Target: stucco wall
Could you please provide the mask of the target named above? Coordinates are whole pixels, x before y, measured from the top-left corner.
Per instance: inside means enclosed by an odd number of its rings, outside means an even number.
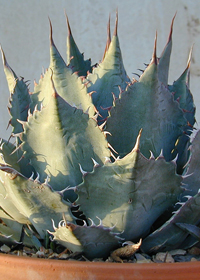
[[[177,79],[186,66],[189,51],[192,44],[195,43],[193,52],[191,68],[191,90],[193,94],[197,108],[197,121],[200,122],[200,96],[199,92],[200,82],[200,57],[199,53],[200,47],[200,1],[196,0],[123,0],[124,1],[109,0],[105,1],[93,0],[0,0],[0,42],[5,52],[8,61],[10,65],[15,71],[18,76],[22,76],[27,80],[31,80],[30,90],[33,90],[33,80],[38,81],[43,67],[47,68],[49,64],[49,26],[48,15],[53,23],[54,38],[55,44],[65,59],[67,29],[64,13],[64,8],[68,15],[74,37],[81,51],[85,53],[85,58],[91,58],[93,63],[98,62],[102,57],[106,40],[106,29],[109,13],[111,13],[111,25],[113,30],[115,17],[115,13],[117,6],[119,13],[119,26],[118,30],[121,48],[125,67],[129,76],[133,76],[132,72],[137,72],[137,68],[144,68],[143,63],[148,63],[151,57],[156,29],[158,33],[158,56],[166,42],[168,36],[171,20],[177,10],[174,28],[173,37],[173,49],[169,80],[170,83]],[[0,126],[1,136],[7,137],[10,132],[5,130],[9,116],[7,110],[9,92],[8,92],[6,80],[3,71],[3,67],[0,62]]]

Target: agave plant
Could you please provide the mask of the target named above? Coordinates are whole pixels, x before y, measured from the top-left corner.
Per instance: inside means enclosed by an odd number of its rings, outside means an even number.
[[[11,116],[9,123],[12,127],[12,133],[9,141],[1,139],[0,186],[0,230],[2,243],[15,244],[20,242],[27,246],[44,247],[48,238],[74,252],[81,252],[91,259],[95,257],[106,257],[125,241],[137,241],[143,239],[141,249],[147,253],[179,247],[186,247],[198,241],[199,236],[194,234],[194,228],[198,229],[200,209],[198,168],[199,164],[199,132],[192,143],[191,136],[195,122],[195,107],[188,83],[191,53],[186,68],[179,78],[172,85],[168,85],[168,76],[172,42],[173,18],[167,43],[159,59],[156,52],[157,34],[151,62],[146,66],[138,80],[129,78],[124,68],[117,31],[118,23],[118,15],[112,39],[110,35],[110,19],[108,25],[108,37],[102,61],[91,67],[91,60],[85,60],[74,41],[68,19],[67,56],[67,64],[62,58],[53,41],[52,26],[50,21],[50,64],[32,93],[23,78],[19,78],[10,67],[2,50],[3,63],[10,93],[9,104],[9,112]],[[184,204],[178,208],[179,201]],[[189,172],[194,174],[188,177]]]

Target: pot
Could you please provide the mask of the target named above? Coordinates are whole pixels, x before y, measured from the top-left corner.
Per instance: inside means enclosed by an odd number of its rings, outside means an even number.
[[[0,254],[0,270],[1,280],[49,280],[53,279],[58,280],[98,280],[103,279],[113,280],[146,279],[154,280],[161,279],[165,280],[167,279],[186,280],[200,279],[200,262],[196,261],[195,262],[169,263],[149,263],[145,264],[123,263],[95,262],[68,261],[64,260],[56,260],[42,259],[27,257],[22,257],[4,254]]]

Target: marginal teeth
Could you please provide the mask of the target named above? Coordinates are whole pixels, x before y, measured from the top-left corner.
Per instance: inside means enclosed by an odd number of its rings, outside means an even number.
[[[53,219],[51,219],[52,221],[52,225],[55,232],[57,229],[55,225],[55,223]]]
[[[183,197],[188,199],[188,200],[192,198],[193,197],[189,195],[187,195],[185,196]]]
[[[91,218],[88,218],[89,221],[90,219],[91,225],[89,226],[93,227],[91,226],[95,226],[95,224]]]
[[[193,173],[190,174],[182,175],[182,178],[185,179],[188,177],[191,177],[189,176],[193,175]]]
[[[38,110],[38,104],[36,104],[36,107],[35,105],[33,113],[37,112]]]
[[[173,211],[172,214],[176,214],[181,211],[179,210],[181,209],[176,210],[178,211]]]
[[[28,109],[28,118],[32,115],[30,109]]]
[[[162,148],[159,156],[159,158],[163,158],[164,157],[163,153],[163,149]]]
[[[62,196],[63,196],[65,192],[71,190],[76,191],[77,190],[77,186],[73,187],[67,186],[66,188],[60,191],[55,191]]]
[[[65,226],[65,221],[63,220],[61,220],[58,225],[59,228],[63,226]]]
[[[89,106],[85,112],[87,114],[89,114],[90,107]]]
[[[119,153],[108,143],[108,147],[114,152],[117,154]]]
[[[99,221],[99,225],[97,226],[102,226],[102,221],[97,215],[96,217]]]
[[[109,157],[105,157],[105,161],[104,164],[108,162],[111,162]]]
[[[106,131],[103,131],[103,132],[106,137],[107,134],[111,136],[112,136],[110,132]]]
[[[174,205],[180,205],[182,206],[186,203],[184,202],[178,202]]]
[[[153,152],[150,150],[150,158],[148,159],[155,159]]]
[[[178,157],[178,153],[176,156],[172,161],[173,162],[176,164]]]
[[[35,172],[32,172],[32,174],[30,178],[28,179],[31,180],[33,181],[34,173]]]
[[[49,176],[47,176],[44,183],[45,184],[49,186],[48,181],[49,183]]]
[[[107,121],[105,121],[100,125],[99,126],[99,127],[102,132]]]
[[[83,176],[85,176],[85,175],[89,173],[85,171],[84,171],[79,163],[80,170]]]
[[[5,162],[3,154],[0,153],[0,156],[2,160],[4,163],[5,164],[7,163]]]
[[[92,158],[93,164],[94,162],[94,167],[96,167],[100,166],[99,163]]]
[[[87,224],[85,220],[83,220],[83,227],[87,227]]]

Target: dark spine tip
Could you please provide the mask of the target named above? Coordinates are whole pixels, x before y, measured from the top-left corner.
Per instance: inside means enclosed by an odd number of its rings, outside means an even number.
[[[114,34],[112,35],[117,36],[118,22],[118,8],[116,11],[116,18],[115,25]]]
[[[107,26],[107,40],[105,49],[102,61],[103,61],[108,50],[111,42],[110,26],[110,16],[109,14],[109,18]]]
[[[156,53],[157,43],[157,30],[156,32],[154,44],[154,49],[152,59],[151,65],[152,64],[154,63],[156,66],[157,64],[157,57]]]
[[[175,18],[177,13],[177,11],[172,19],[170,30],[170,32],[168,38],[167,45],[172,39],[173,27]]]
[[[193,48],[194,44],[193,44],[190,50],[188,59],[187,64],[187,68],[185,69],[189,69],[190,67],[192,55]]]
[[[65,15],[67,23],[68,31],[68,36],[71,36],[72,35],[71,31],[71,27],[70,26],[68,17],[66,13],[66,12],[65,10]]]
[[[49,17],[50,31],[50,41],[51,45],[54,45],[53,39],[53,35],[52,24],[50,19]]]

